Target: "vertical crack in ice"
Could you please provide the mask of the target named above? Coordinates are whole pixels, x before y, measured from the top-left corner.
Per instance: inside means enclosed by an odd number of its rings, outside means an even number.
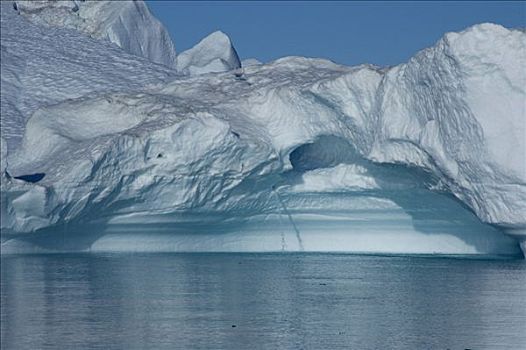
[[[300,251],[304,251],[304,248],[299,229],[297,227],[293,220],[292,216],[288,210],[283,200],[273,185],[271,190],[275,193],[281,207],[286,216],[288,217],[289,221],[295,232],[298,243],[299,249]],[[282,235],[282,245],[284,242],[284,238]],[[283,244],[282,247],[283,249]]]

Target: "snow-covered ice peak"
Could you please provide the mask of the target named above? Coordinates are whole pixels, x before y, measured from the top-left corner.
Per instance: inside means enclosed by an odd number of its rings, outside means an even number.
[[[95,38],[108,40],[125,50],[126,52],[147,58],[154,62],[172,67],[176,67],[176,51],[169,34],[162,24],[151,14],[147,6],[142,0],[126,1],[88,1],[74,0],[52,1],[15,1],[13,5],[20,13],[34,23],[58,27],[72,28]]]
[[[183,74],[192,75],[196,75],[215,72],[223,72],[241,68],[241,63],[236,51],[229,37],[224,33],[220,31],[216,31],[206,37],[193,47],[183,52],[178,55],[177,70]]]

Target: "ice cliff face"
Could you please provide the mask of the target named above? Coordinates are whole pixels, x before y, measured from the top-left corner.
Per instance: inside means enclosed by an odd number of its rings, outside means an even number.
[[[28,70],[18,59],[40,45],[48,57],[38,62],[83,62],[83,50],[63,50],[43,40],[51,29],[67,43],[80,34],[30,24],[24,19],[2,10],[2,108],[10,112],[1,122],[12,131],[2,136],[2,192],[2,251],[52,250],[95,250],[242,251],[291,250],[518,255],[526,223],[525,127],[526,33],[490,24],[477,25],[462,32],[446,34],[434,47],[419,52],[408,63],[384,70],[373,66],[345,67],[323,60],[289,57],[266,64],[246,66],[242,71],[180,77],[114,50],[103,43],[86,38],[79,41],[93,52],[88,62],[102,62],[115,71],[111,81],[84,79],[97,65],[85,65],[86,73],[76,76],[62,65],[46,66],[49,76],[34,62]],[[240,65],[225,43],[212,56],[206,39],[178,61],[187,67],[208,67],[211,57],[224,56],[226,70]],[[143,85],[125,70],[132,63],[151,78]],[[72,95],[70,86],[77,86],[78,95]],[[35,101],[30,104],[18,96],[25,96]]]
[[[526,81],[526,37],[523,31],[506,29],[500,26],[489,24],[482,24],[468,29],[461,33],[449,33],[432,48],[420,52],[407,64],[393,69],[386,74],[386,88],[381,108],[383,117],[382,138],[388,140],[404,140],[408,143],[415,143],[430,156],[445,178],[454,179],[448,186],[455,195],[474,209],[482,220],[493,223],[524,223],[526,219],[526,187],[526,101],[525,97]],[[386,152],[390,161],[397,160],[388,151],[390,144],[378,144],[371,157],[384,162]]]
[[[209,73],[230,71],[242,67],[239,58],[228,36],[222,32],[216,31],[205,38],[192,48],[181,53],[178,57],[178,61],[177,68],[179,72],[188,75],[195,75]]]
[[[117,45],[129,53],[147,58],[153,62],[172,67],[176,67],[176,53],[174,45],[168,33],[162,24],[151,14],[143,1],[93,1],[75,0],[53,1],[32,1],[14,1],[13,6],[21,14],[33,23],[55,27],[75,29],[94,38],[107,40]]]

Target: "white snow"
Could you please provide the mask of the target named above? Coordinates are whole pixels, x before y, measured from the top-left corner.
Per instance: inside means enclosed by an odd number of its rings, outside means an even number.
[[[520,254],[519,242],[526,238],[525,107],[526,33],[489,24],[476,25],[460,33],[447,33],[435,46],[417,53],[408,63],[387,69],[372,66],[344,67],[325,60],[289,57],[265,64],[242,66],[228,37],[218,31],[178,57],[178,69],[184,76],[69,29],[34,24],[2,7],[2,169],[8,165],[1,178],[2,252],[63,250],[204,251],[336,251],[435,254]],[[13,178],[33,174],[45,174],[36,184]]]
[[[108,40],[129,53],[147,58],[153,62],[172,67],[176,67],[176,54],[175,47],[166,28],[151,14],[144,1],[82,1],[78,0],[40,1],[30,0],[32,1],[14,1],[15,5],[20,13],[29,20],[37,24],[43,24],[54,27],[71,28],[94,38]]]
[[[8,149],[15,149],[21,141],[27,119],[40,107],[89,94],[116,91],[132,91],[173,78],[177,74],[166,67],[154,64],[143,58],[128,54],[113,45],[100,40],[87,37],[75,30],[56,27],[44,27],[32,24],[14,10],[11,2],[3,1],[1,21],[1,114],[1,134],[8,144]]]
[[[233,46],[229,37],[224,33],[220,31],[216,31],[205,38],[193,47],[179,54],[178,57],[177,68],[179,72],[189,75],[194,75],[217,72],[223,72],[240,68],[241,64],[238,56]]]

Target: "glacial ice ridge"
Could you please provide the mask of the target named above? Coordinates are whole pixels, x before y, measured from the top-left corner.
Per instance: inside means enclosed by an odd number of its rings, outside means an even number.
[[[479,24],[458,33],[448,33],[432,47],[419,52],[406,63],[386,69],[368,65],[345,67],[326,60],[288,57],[266,64],[248,65],[241,70],[183,77],[86,37],[64,30],[35,25],[2,11],[2,110],[2,161],[1,214],[2,252],[83,250],[90,251],[325,251],[432,254],[485,254],[517,256],[526,238],[526,33],[492,24]],[[50,29],[66,43],[74,39],[89,49],[95,60],[116,70],[109,83],[68,75],[67,81],[57,78],[73,68],[46,66],[52,79],[43,85],[27,84],[44,74],[36,62],[22,68],[15,57],[24,57]],[[61,51],[49,44],[46,60],[75,62],[96,75],[97,66],[83,63],[80,51]],[[129,64],[144,68],[143,72],[156,72],[142,85],[123,72]],[[27,29],[25,47],[6,26]],[[228,51],[229,68],[240,67],[239,58]],[[188,54],[189,60],[207,62],[197,50]],[[37,174],[44,175],[34,183],[15,178]],[[78,95],[73,95],[68,86],[80,86]],[[37,96],[31,103],[19,96]]]
[[[142,1],[99,1],[69,0],[53,1],[31,0],[29,1],[13,1],[13,7],[23,16],[34,23],[47,26],[73,29],[92,37],[109,41],[129,53],[147,58],[153,62],[172,67],[176,67],[176,54],[175,47],[166,29],[150,12],[146,4]]]

